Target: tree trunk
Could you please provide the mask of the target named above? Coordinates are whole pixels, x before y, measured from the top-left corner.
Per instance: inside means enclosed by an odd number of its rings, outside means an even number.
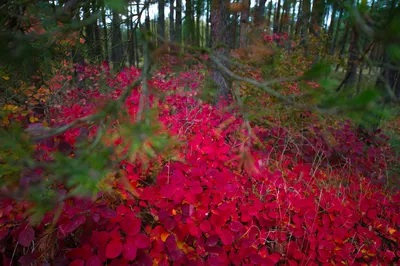
[[[185,11],[185,20],[184,35],[186,44],[192,45],[194,42],[195,31],[193,17],[193,7],[192,0],[186,0]]]
[[[304,54],[307,58],[309,52],[308,50],[309,38],[309,34],[310,14],[310,0],[303,0],[302,11],[302,15],[301,19],[302,23],[302,32],[301,30],[302,36],[302,40],[304,48]]]
[[[122,64],[123,62],[123,49],[121,32],[120,25],[121,23],[120,16],[116,11],[112,11],[112,54],[111,59],[114,64],[114,67]]]
[[[248,43],[249,27],[249,22],[250,4],[250,0],[243,0],[243,8],[241,13],[240,26],[240,46],[241,48],[246,47]]]
[[[341,8],[339,15],[336,29],[331,46],[330,53],[332,56],[335,53],[337,41],[339,33],[341,23],[343,12],[343,8]]]
[[[312,33],[316,36],[319,36],[321,28],[323,18],[325,7],[325,0],[314,0],[313,5],[313,7],[311,17],[311,25],[310,29]]]
[[[109,61],[109,55],[108,38],[108,33],[106,19],[105,8],[103,5],[102,10],[102,22],[104,38],[104,59],[105,61]]]
[[[158,0],[158,34],[163,38],[165,38],[165,16],[164,12],[165,8],[165,1],[163,0]]]
[[[95,48],[94,29],[94,22],[90,23],[85,26],[86,38],[85,37],[86,41],[85,45],[88,47],[88,56],[89,62],[93,63],[95,61],[95,57],[97,56]],[[91,15],[91,11],[90,13],[91,7],[89,2],[83,6],[83,16],[84,20],[88,20]]]
[[[280,14],[281,4],[281,0],[278,0],[277,6],[276,6],[274,18],[273,33],[279,33],[279,28]]]
[[[227,3],[230,3],[226,0],[212,0],[211,5],[211,39],[212,47],[220,46],[219,50],[219,54],[224,56],[228,56],[229,52],[227,48],[229,39],[229,33],[228,29],[229,25],[229,19],[227,7]],[[215,65],[212,71],[212,76],[215,83],[218,87],[216,97],[216,104],[221,100],[227,100],[230,95],[230,88],[226,80],[219,69]]]
[[[337,2],[335,1],[332,6],[332,13],[329,27],[328,32],[328,37],[332,37],[333,35],[334,30],[335,22],[337,7]]]
[[[195,37],[196,41],[196,45],[199,46],[200,46],[201,42],[201,24],[200,22],[201,14],[203,7],[203,0],[197,0],[196,11],[196,24],[195,22],[196,28],[196,35]]]
[[[267,21],[267,25],[269,28],[271,24],[272,14],[273,5],[272,0],[269,2],[268,9],[268,14]]]
[[[259,0],[259,4],[256,6],[254,20],[256,25],[261,25],[264,21],[266,4],[266,0]]]
[[[132,18],[133,14],[133,11],[131,6],[129,6],[128,9],[129,18],[127,22],[127,26],[128,30],[127,34],[128,42],[128,51],[129,65],[132,66],[135,64],[135,42],[134,37],[135,33],[133,27],[133,22]]]
[[[182,42],[182,0],[176,0],[176,24],[175,28],[176,34],[175,33],[176,38],[176,42],[180,45]]]
[[[205,0],[207,1],[206,14],[206,27],[205,31],[206,35],[206,47],[211,47],[211,44],[210,39],[211,41],[210,34],[210,1],[212,0]]]
[[[283,6],[283,10],[282,15],[280,21],[280,27],[279,32],[288,33],[289,27],[290,8],[289,0],[284,0]]]
[[[174,14],[175,10],[174,5],[174,0],[170,0],[170,5],[169,22],[169,28],[170,42],[176,41],[175,40],[175,31]]]
[[[350,22],[348,21],[346,25],[345,30],[341,44],[341,48],[339,54],[339,60],[341,60],[346,46],[348,36],[350,29]],[[337,72],[340,66],[339,63],[336,67],[336,70]]]
[[[301,0],[300,0],[299,3],[297,18],[295,34],[297,35],[301,34],[302,15],[302,5],[303,1]]]
[[[357,79],[357,71],[358,67],[359,51],[358,46],[359,36],[357,30],[354,25],[352,32],[351,42],[350,44],[348,60],[346,78],[347,76],[347,80],[345,84],[345,88],[349,88],[354,87],[355,84]]]

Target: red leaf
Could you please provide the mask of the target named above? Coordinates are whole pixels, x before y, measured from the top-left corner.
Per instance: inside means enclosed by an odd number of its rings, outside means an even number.
[[[262,257],[258,254],[251,254],[250,256],[250,260],[253,264],[257,265],[261,265],[262,261]]]
[[[207,220],[205,220],[200,223],[200,227],[201,231],[206,232],[210,231],[211,229],[211,225],[209,221]]]
[[[18,243],[25,247],[28,247],[34,239],[35,233],[34,229],[30,227],[28,227],[19,233],[18,239]]]
[[[233,243],[234,239],[233,235],[230,230],[224,229],[222,230],[221,231],[219,235],[224,245],[231,245]]]
[[[63,229],[66,234],[68,234],[74,231],[86,221],[86,217],[82,215],[81,216],[77,216],[75,217],[64,226]]]
[[[151,243],[149,237],[147,235],[141,234],[137,234],[135,238],[135,246],[138,248],[145,249],[150,248]]]
[[[123,252],[122,250],[123,256],[124,258],[130,261],[135,259],[137,254],[137,250],[136,246],[132,243],[130,242],[126,242],[123,246]]]
[[[120,241],[116,240],[111,240],[113,241],[110,241],[106,248],[106,254],[107,258],[113,259],[118,257],[121,254],[122,250],[122,245]]]
[[[97,255],[90,257],[86,262],[86,266],[103,266],[103,264],[99,257]]]
[[[243,228],[243,224],[238,221],[234,221],[230,223],[229,222],[229,227],[232,231],[237,232],[238,232]]]
[[[103,218],[110,219],[115,218],[117,216],[117,212],[116,211],[109,208],[103,208],[105,209],[101,209],[100,214]]]
[[[92,232],[91,242],[94,247],[101,247],[105,246],[108,241],[110,238],[109,233],[105,231],[99,231],[101,232],[95,231]]]
[[[79,259],[73,261],[68,265],[71,266],[84,266],[85,264],[83,260]]]
[[[122,231],[128,235],[135,235],[139,233],[140,232],[141,224],[141,220],[137,218],[132,218],[126,215],[121,223],[121,227]]]
[[[201,194],[203,192],[203,188],[200,186],[194,186],[190,188],[190,193],[195,194]]]

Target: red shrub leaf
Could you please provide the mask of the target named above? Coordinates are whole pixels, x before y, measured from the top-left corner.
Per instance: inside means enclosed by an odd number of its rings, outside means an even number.
[[[28,227],[19,233],[18,238],[18,243],[25,247],[28,247],[34,239],[35,233],[34,229],[32,227]]]
[[[123,245],[123,249],[122,254],[123,252],[123,257],[129,261],[134,260],[136,258],[137,252],[137,247],[132,243],[128,241]]]
[[[150,240],[148,236],[143,234],[139,234],[135,236],[135,242],[134,242],[136,247],[141,249],[145,249],[149,248],[151,244]]]
[[[122,245],[120,241],[116,240],[113,240],[109,242],[106,248],[106,254],[107,258],[113,259],[118,257],[121,254],[122,250]]]

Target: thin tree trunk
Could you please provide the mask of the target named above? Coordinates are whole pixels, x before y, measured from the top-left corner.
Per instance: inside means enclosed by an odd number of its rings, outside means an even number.
[[[135,64],[135,42],[134,38],[135,32],[133,28],[133,19],[132,21],[133,11],[131,6],[129,7],[128,8],[129,12],[128,27],[128,31],[127,35],[129,42],[128,41],[129,48],[128,52],[129,64],[131,66]]]
[[[272,0],[269,2],[268,9],[268,14],[267,21],[267,25],[270,29],[271,24],[272,14],[273,5]]]
[[[316,36],[319,36],[321,28],[323,18],[325,7],[325,0],[314,0],[313,3],[313,7],[311,15],[311,25],[310,29],[312,33]]]
[[[219,49],[219,53],[225,56],[229,56],[229,50],[225,47],[229,45],[229,33],[228,29],[229,25],[229,18],[228,14],[227,5],[228,1],[224,0],[212,0],[211,5],[211,37],[212,47],[222,45]],[[212,71],[212,76],[214,81],[218,87],[217,91],[216,100],[217,104],[221,99],[226,100],[230,97],[230,88],[226,80],[219,69],[215,66]]]
[[[288,33],[289,25],[290,9],[289,0],[284,0],[283,5],[283,10],[282,15],[280,19],[280,27],[279,32]]]
[[[201,24],[200,22],[201,14],[203,6],[203,0],[197,0],[196,11],[196,24],[195,22],[196,28],[196,35],[195,37],[196,41],[196,45],[200,46],[201,42]]]
[[[356,28],[354,26],[352,32],[352,37],[349,50],[349,54],[347,68],[347,75],[350,75],[347,79],[346,86],[344,87],[349,88],[354,87],[357,77],[358,62],[359,56],[359,51],[358,46],[359,36]]]
[[[279,28],[280,14],[281,4],[281,0],[278,0],[278,2],[276,6],[274,20],[273,33],[279,33]]]
[[[113,11],[112,14],[112,55],[111,59],[114,64],[114,66],[123,64],[123,49],[121,32],[120,25],[121,24],[120,15],[115,11]]]
[[[194,40],[195,32],[193,17],[193,7],[192,0],[186,0],[185,11],[185,19],[184,36],[186,44],[187,44],[191,45],[194,44],[195,38]]]
[[[109,61],[109,55],[108,38],[108,33],[106,19],[105,8],[103,5],[102,10],[102,23],[103,27],[104,41],[104,59],[105,61]]]
[[[240,46],[241,48],[246,47],[248,43],[249,27],[249,22],[250,4],[250,0],[243,0],[243,8],[241,13],[240,26]]]
[[[333,35],[334,30],[335,22],[337,7],[337,2],[335,1],[334,3],[333,1],[332,12],[329,28],[328,31],[328,36],[330,37],[334,36]]]
[[[211,47],[210,39],[210,1],[212,0],[205,0],[207,1],[206,14],[206,27],[205,31],[206,37],[206,47]]]
[[[337,41],[339,33],[341,22],[343,14],[343,8],[341,8],[339,15],[336,29],[332,43],[330,51],[330,54],[333,55],[335,53]]]
[[[257,6],[256,7],[254,19],[256,25],[260,25],[264,22],[266,5],[266,0],[259,0],[259,2]]]
[[[304,47],[304,54],[307,58],[309,51],[309,46],[308,48],[309,42],[309,34],[310,14],[310,0],[303,0],[302,13],[302,20],[301,18],[302,24],[302,39]]]
[[[175,41],[175,30],[174,15],[175,11],[174,4],[174,0],[170,0],[170,4],[169,21],[169,35],[170,39],[169,39],[171,43]],[[171,45],[170,47],[171,51],[173,49],[173,45]]]
[[[165,4],[164,0],[158,0],[158,34],[163,38],[165,38],[165,16],[164,12],[165,8]]]
[[[182,42],[182,0],[176,0],[176,24],[175,28],[176,32],[176,42],[180,45]]]
[[[297,36],[300,34],[301,34],[302,15],[302,5],[303,1],[301,0],[299,2],[299,3],[297,18],[295,33],[296,37]]]
[[[343,38],[341,44],[341,48],[339,54],[339,60],[341,60],[346,46],[348,36],[350,29],[350,22],[347,22]],[[340,64],[337,64],[336,68],[336,72],[337,72],[340,66]]]

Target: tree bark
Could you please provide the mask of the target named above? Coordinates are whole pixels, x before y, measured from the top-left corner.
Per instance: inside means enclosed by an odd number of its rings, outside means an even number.
[[[105,61],[109,61],[109,55],[108,38],[108,33],[106,19],[105,9],[106,9],[104,5],[102,8],[102,22],[104,38],[104,59]]]
[[[165,1],[163,0],[158,0],[158,34],[163,38],[165,38],[165,12],[164,14],[165,6]]]
[[[121,23],[120,16],[116,11],[112,11],[112,54],[111,59],[114,64],[114,66],[123,64],[123,49],[121,31],[120,25]]]
[[[347,68],[347,72],[346,76],[348,76],[345,86],[345,88],[349,88],[354,87],[355,84],[357,79],[357,74],[359,54],[358,43],[359,39],[359,35],[357,30],[354,25],[352,32],[351,42],[350,44],[348,60]]]
[[[211,47],[210,29],[210,1],[212,0],[205,0],[207,1],[206,14],[206,27],[205,31],[206,35],[206,47]]]
[[[229,18],[228,14],[227,5],[228,1],[224,0],[212,0],[211,5],[211,37],[212,47],[218,46],[219,51],[217,52],[220,54],[227,57],[229,54],[228,48],[229,34],[228,28],[229,26]],[[228,100],[230,95],[230,88],[227,81],[218,68],[214,66],[212,73],[212,77],[215,83],[218,87],[216,97],[216,104],[221,100]]]
[[[341,8],[339,15],[336,29],[331,46],[330,53],[332,56],[335,53],[337,41],[339,33],[341,23],[343,12],[343,8]]]
[[[283,5],[283,10],[282,15],[280,19],[280,27],[279,32],[284,32],[288,33],[289,28],[289,24],[290,10],[289,0],[284,0]]]
[[[266,5],[266,0],[259,0],[259,2],[257,6],[256,5],[255,14],[254,20],[256,25],[260,25],[264,22]]]
[[[274,33],[279,33],[279,28],[280,14],[281,4],[281,0],[278,0],[275,11],[274,19],[273,32]]]
[[[302,28],[301,32],[302,36],[302,40],[304,48],[304,54],[307,58],[309,52],[308,48],[309,40],[309,35],[310,15],[310,0],[303,0],[302,10],[302,14],[301,18]]]
[[[243,8],[241,13],[240,26],[240,40],[239,40],[241,48],[246,47],[248,43],[249,27],[249,22],[250,4],[250,0],[243,0]]]
[[[182,41],[182,0],[176,0],[176,23],[175,27],[176,35],[175,33],[176,38],[176,42],[180,45]]]
[[[170,4],[169,21],[169,30],[170,42],[173,42],[175,39],[175,32],[174,15],[175,10],[174,5],[174,0],[170,0]]]
[[[325,0],[314,0],[313,5],[313,7],[311,15],[311,25],[310,29],[312,33],[316,36],[319,36],[321,29],[322,22],[325,8]]]

